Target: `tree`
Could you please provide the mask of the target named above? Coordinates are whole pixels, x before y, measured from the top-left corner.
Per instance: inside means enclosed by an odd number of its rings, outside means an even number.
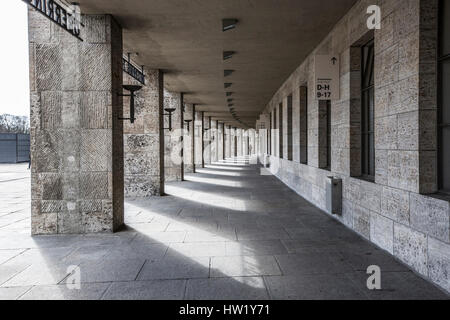
[[[0,133],[10,133],[29,134],[30,130],[29,118],[25,116],[16,116],[7,114],[4,114],[0,115]]]

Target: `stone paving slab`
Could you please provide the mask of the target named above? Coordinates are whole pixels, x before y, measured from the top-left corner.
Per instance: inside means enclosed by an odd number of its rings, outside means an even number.
[[[125,199],[125,229],[115,234],[47,236],[30,237],[30,189],[29,172],[25,165],[0,167],[0,299],[184,299],[386,299],[449,299],[448,295],[412,272],[403,264],[334,220],[298,196],[277,179],[270,176],[260,176],[258,167],[249,165],[244,160],[238,163],[219,163],[198,169],[198,173],[186,175],[186,182],[168,184],[166,197]],[[366,284],[367,278],[366,269],[371,264],[381,265],[383,291],[368,291]],[[80,267],[81,290],[71,290],[66,286],[71,279],[68,267]]]

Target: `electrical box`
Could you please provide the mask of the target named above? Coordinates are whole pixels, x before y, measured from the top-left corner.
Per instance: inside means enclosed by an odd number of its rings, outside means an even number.
[[[342,179],[336,178],[331,176],[327,177],[326,190],[326,206],[327,210],[330,214],[337,215],[342,215]]]

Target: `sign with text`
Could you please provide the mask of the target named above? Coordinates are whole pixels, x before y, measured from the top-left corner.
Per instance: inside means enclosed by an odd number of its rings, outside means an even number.
[[[340,78],[339,80],[340,64],[339,55],[316,55],[314,63],[315,81],[316,100],[339,100],[340,96]]]
[[[81,30],[81,14],[79,5],[75,4],[71,4],[70,6],[65,5],[54,0],[22,0],[26,3],[48,18],[50,20],[68,32],[75,37],[82,41],[80,36]]]

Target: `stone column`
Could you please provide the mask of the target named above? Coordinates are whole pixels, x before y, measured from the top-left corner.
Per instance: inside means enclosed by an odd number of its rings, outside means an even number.
[[[202,140],[203,132],[202,112],[196,111],[195,114],[195,168],[202,167],[203,151],[203,138]]]
[[[184,94],[180,93],[180,143],[181,147],[180,154],[181,163],[180,164],[181,181],[184,181],[184,165],[185,167],[184,158],[184,114],[185,110],[184,99]]]
[[[211,131],[210,135],[211,139],[211,152],[210,163],[216,162],[217,160],[217,145],[218,141],[217,132],[218,128],[217,127],[217,123],[216,121],[212,121],[210,116]]]
[[[224,159],[224,137],[223,124],[220,124],[217,120],[217,161],[220,161]]]
[[[236,128],[233,128],[231,131],[231,156],[232,158],[236,156],[236,149],[237,145],[236,140],[237,139],[236,132]]]
[[[205,166],[205,122],[204,111],[202,111],[201,114],[201,167],[204,168]]]
[[[176,110],[172,114],[172,131],[168,131],[169,125],[169,117],[167,112],[165,111],[164,121],[165,149],[165,181],[170,182],[177,181],[181,181],[181,138],[182,134],[181,127],[181,106],[180,93],[167,90],[165,90],[164,97],[164,109],[168,108]]]
[[[128,120],[124,122],[125,195],[128,197],[146,197],[160,195],[163,190],[161,187],[161,175],[164,171],[161,172],[161,162],[164,166],[164,156],[160,152],[160,142],[164,147],[164,139],[161,141],[160,131],[160,127],[164,127],[160,117],[160,106],[162,94],[163,75],[161,71],[157,70],[145,70],[146,83],[141,90],[136,93],[135,106],[135,123],[131,124]],[[129,98],[124,98],[124,118],[129,117]],[[133,78],[124,73],[124,84],[139,84]]]
[[[204,162],[205,164],[209,164],[211,163],[212,151],[212,134],[213,134],[211,125],[212,125],[211,117],[207,117],[203,119],[205,120],[204,121],[205,127],[209,130],[204,130]]]
[[[226,126],[224,122],[222,125],[222,141],[223,145],[222,158],[220,159],[225,160],[226,158]]]
[[[117,231],[124,223],[123,195],[123,123],[118,118],[122,116],[123,100],[119,95],[122,90],[122,27],[109,15],[83,16],[82,42],[76,39],[33,9],[29,9],[28,16],[29,32],[31,110],[31,148],[32,170],[31,178],[32,190],[32,234],[76,234]]]
[[[194,129],[194,122],[192,121],[189,124],[189,131],[188,126],[185,122],[184,127],[184,173],[193,173],[193,136],[192,136]],[[193,116],[192,110],[194,105],[185,103],[185,108],[185,117],[184,115],[185,120],[192,120]]]
[[[191,137],[192,139],[191,144],[192,142],[191,149],[191,158],[193,169],[193,173],[197,172],[196,171],[196,161],[195,163],[196,155],[196,109],[196,105],[194,104],[192,108],[192,120],[193,120],[191,124],[192,128],[191,127],[192,132]]]
[[[436,134],[437,110],[437,79],[436,75],[437,49],[437,0],[416,0],[407,2],[402,10],[409,14],[397,14],[398,18],[392,22],[385,20],[383,32],[379,31],[375,32],[375,67],[375,91],[377,106],[375,114],[376,182],[394,188],[424,194],[437,192],[437,138]],[[383,38],[383,34],[389,32],[395,35],[392,40],[388,41]]]

